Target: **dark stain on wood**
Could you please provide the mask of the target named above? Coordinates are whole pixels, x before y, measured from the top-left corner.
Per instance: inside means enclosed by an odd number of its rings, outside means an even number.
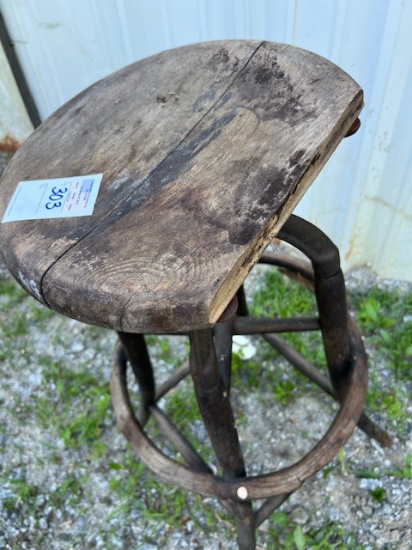
[[[229,239],[232,244],[244,245],[251,241],[253,237],[260,229],[264,221],[275,211],[280,207],[287,196],[286,192],[282,191],[287,181],[287,173],[286,169],[280,169],[276,167],[260,168],[257,174],[257,179],[260,183],[259,188],[259,193],[257,193],[253,204],[254,215],[252,219],[248,214],[248,198],[242,191],[242,189],[238,189],[234,197],[233,203],[225,205],[227,215],[229,230]],[[231,212],[236,211],[239,213],[235,220],[231,217]]]
[[[294,153],[289,162],[289,166],[292,167],[296,166],[301,158],[304,156],[306,151],[302,149],[300,149]]]
[[[206,91],[201,94],[200,94],[193,107],[193,111],[196,112],[200,112],[204,110],[205,105],[209,103],[214,101],[216,96],[216,91],[214,90],[206,90]]]
[[[317,113],[315,105],[308,105],[302,98],[302,90],[300,86],[295,90],[295,85],[289,74],[282,69],[277,57],[271,50],[271,46],[265,44],[257,53],[239,77],[243,97],[246,101],[253,102],[256,114],[263,120],[282,120],[292,124],[298,124],[302,118],[306,119],[315,118]]]
[[[225,68],[229,63],[230,59],[229,54],[227,48],[223,47],[221,47],[216,53],[212,55],[210,62],[210,67],[211,65],[212,69],[217,70],[222,64]],[[234,69],[236,70],[237,66],[238,65],[234,65]]]

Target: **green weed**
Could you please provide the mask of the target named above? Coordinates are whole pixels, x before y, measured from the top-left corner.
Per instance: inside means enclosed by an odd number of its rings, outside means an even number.
[[[360,548],[355,542],[352,533],[347,534],[339,523],[329,522],[318,528],[310,528],[304,531],[301,526],[294,524],[286,513],[282,511],[275,511],[270,518],[270,522],[274,524],[269,530],[267,537],[267,548],[277,548],[285,550],[302,550],[309,548],[312,550],[360,550]]]
[[[279,380],[273,390],[275,396],[278,401],[283,405],[287,405],[291,400],[295,392],[295,385],[289,380]]]
[[[246,387],[249,389],[258,389],[260,385],[263,376],[262,367],[256,360],[244,359],[241,348],[238,352],[232,352],[232,364],[231,368],[232,370],[233,384],[242,387]]]
[[[36,326],[37,329],[41,329],[46,327],[48,322],[52,317],[57,315],[56,313],[41,304],[37,302],[33,299],[34,300],[29,300],[29,315],[30,323]]]
[[[72,506],[78,505],[84,494],[84,487],[87,480],[87,475],[76,477],[73,473],[69,473],[65,481],[52,492],[49,494],[49,503],[58,508],[62,508],[67,502]]]
[[[383,357],[388,368],[392,370],[397,378],[403,380],[411,380],[412,346],[412,291],[404,295],[397,292],[390,292],[372,288],[367,295],[359,293],[352,293],[351,298],[352,304],[357,311],[356,316],[359,325],[366,333],[369,344],[375,346]]]
[[[381,384],[374,375],[373,357],[378,356],[384,360],[387,367],[393,371],[396,379],[411,380],[412,348],[412,291],[405,296],[395,292],[388,292],[374,288],[367,294],[351,293],[350,300],[356,312],[356,319],[361,329],[366,333],[368,345],[377,350],[370,361],[370,382],[366,401],[369,408],[380,412],[385,411],[389,418],[394,421],[406,420],[405,403],[407,398],[394,383],[390,390],[382,390]],[[257,316],[316,316],[316,306],[314,296],[305,288],[284,276],[275,269],[269,268],[264,274],[252,298],[251,312]],[[325,367],[325,360],[320,332],[310,332],[305,334],[285,334],[281,336],[308,360],[318,367]],[[270,382],[275,392],[285,404],[294,393],[291,387],[301,380],[294,374],[288,374],[288,383],[283,382],[279,385],[279,370]],[[276,353],[266,348],[262,357],[267,360],[274,360]],[[281,395],[285,388],[290,390],[289,395]],[[402,425],[398,428],[402,431]]]
[[[10,279],[0,279],[0,311],[4,311],[10,313],[10,309],[16,306],[29,297],[25,290],[17,284],[14,280]]]
[[[259,317],[308,317],[317,315],[316,301],[313,293],[298,283],[281,274],[277,269],[269,268],[263,275],[259,283],[257,290],[253,293],[250,310],[253,315]],[[310,361],[319,367],[326,367],[321,336],[319,331],[303,333],[289,333],[281,335],[285,340]]]
[[[382,476],[379,474],[372,470],[362,470],[350,469],[347,471],[353,475],[358,478],[373,479],[378,479]]]
[[[39,360],[43,367],[43,373],[44,383],[49,387],[54,387],[58,396],[34,397],[33,405],[36,409],[37,415],[44,426],[52,425],[58,434],[64,441],[67,446],[77,448],[84,445],[91,445],[94,452],[98,454],[105,451],[105,447],[99,439],[102,429],[102,425],[110,407],[110,401],[109,386],[107,382],[103,382],[92,375],[86,365],[83,370],[69,368],[48,357],[44,357]]]
[[[165,524],[180,531],[190,518],[202,529],[216,528],[216,515],[210,508],[204,506],[202,499],[197,495],[190,494],[178,488],[167,486],[158,482],[150,471],[128,451],[121,463],[112,463],[108,465],[112,473],[109,480],[109,487],[117,495],[118,505],[114,511],[107,517],[107,521],[116,516],[120,516],[126,519],[136,508],[141,515],[141,521],[147,525],[147,542],[153,542],[150,531],[160,525]]]
[[[402,468],[398,468],[393,470],[384,470],[383,473],[399,478],[403,479],[407,479],[411,480],[412,478],[412,454],[408,454],[406,457],[404,466]]]
[[[74,474],[68,474],[67,479],[53,491],[48,494],[46,500],[42,495],[42,488],[29,482],[24,479],[13,479],[0,477],[1,482],[10,484],[11,494],[2,500],[2,504],[5,510],[10,514],[18,514],[24,516],[42,517],[45,506],[52,506],[57,509],[63,509],[66,504],[73,506],[78,505],[83,497],[83,488],[88,476],[84,476],[78,479]]]
[[[12,494],[3,500],[3,507],[10,513],[15,510],[23,511],[28,510],[31,508],[36,496],[39,494],[39,490],[37,486],[29,483],[24,479],[11,479],[3,481],[8,481],[11,487]]]
[[[407,414],[405,411],[405,404],[407,397],[397,386],[394,380],[390,389],[382,389],[380,381],[377,376],[372,364],[370,371],[368,388],[366,398],[366,403],[369,410],[380,412],[385,411],[389,418],[394,421],[402,421],[407,419]],[[401,425],[399,429],[403,429]]]
[[[382,487],[379,486],[374,489],[369,491],[370,496],[371,494],[372,499],[380,503],[381,503],[385,500],[386,496],[386,490]]]
[[[252,299],[251,313],[256,316],[267,317],[277,316],[282,317],[290,315],[292,311],[299,312],[303,315],[312,315],[316,308],[315,300],[311,292],[310,292],[300,285],[293,282],[288,278],[281,274],[277,269],[269,268],[263,275],[256,290],[253,294]]]
[[[148,346],[150,355],[154,364],[158,361],[162,361],[174,368],[180,367],[188,357],[189,347],[188,339],[180,336],[169,336],[147,335],[145,338],[147,346]],[[178,353],[174,352],[171,340],[173,338],[180,338],[181,345]]]

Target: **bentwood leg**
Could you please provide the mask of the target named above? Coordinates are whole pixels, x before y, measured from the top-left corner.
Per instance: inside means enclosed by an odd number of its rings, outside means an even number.
[[[139,334],[131,334],[120,332],[117,333],[123,348],[132,368],[138,384],[140,392],[140,406],[138,418],[142,426],[146,423],[150,415],[149,407],[155,403],[155,384],[152,366],[145,340],[143,335]]]

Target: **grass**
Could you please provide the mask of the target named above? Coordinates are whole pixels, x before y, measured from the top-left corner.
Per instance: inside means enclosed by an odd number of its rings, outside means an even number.
[[[278,317],[298,316],[307,317],[316,316],[316,302],[313,294],[308,290],[302,286],[293,282],[275,269],[268,269],[264,274],[257,289],[253,295],[250,306],[250,311],[254,316],[261,317]],[[326,366],[324,355],[322,349],[320,332],[308,332],[303,334],[292,333],[283,335],[286,341],[290,344],[310,361],[322,368]]]
[[[233,529],[225,512],[216,505],[205,506],[201,497],[159,484],[151,473],[126,450],[112,454],[109,440],[116,431],[111,410],[107,374],[107,349],[101,342],[101,330],[85,326],[77,337],[94,350],[93,361],[82,359],[82,353],[67,352],[67,344],[72,338],[67,322],[33,300],[14,282],[0,278],[0,343],[0,374],[6,388],[15,368],[31,370],[36,364],[40,373],[37,388],[28,395],[25,386],[7,402],[15,423],[23,429],[30,424],[51,433],[53,437],[42,443],[44,451],[49,444],[45,459],[43,450],[33,461],[34,471],[60,466],[61,454],[57,441],[73,456],[73,471],[67,466],[54,489],[48,491],[47,504],[64,511],[60,522],[72,518],[70,510],[79,515],[92,490],[85,475],[74,473],[85,471],[94,460],[99,464],[98,473],[107,480],[110,493],[107,497],[108,512],[101,535],[109,549],[120,519],[127,525],[129,517],[138,516],[147,544],[158,544],[172,532],[195,530],[215,531],[217,524],[228,538],[234,538]],[[405,294],[374,289],[367,294],[357,292],[350,294],[350,303],[361,331],[366,338],[370,357],[370,386],[367,399],[368,407],[391,426],[401,438],[405,434],[409,420],[406,408],[409,397],[404,388],[411,382],[412,338],[412,292]],[[233,387],[256,394],[266,407],[265,398],[286,408],[305,392],[317,390],[304,378],[289,367],[271,347],[259,341],[257,356],[246,358],[239,352],[233,354]],[[325,519],[320,527],[310,520],[304,529],[292,522],[286,512],[278,511],[271,515],[268,531],[260,536],[267,548],[302,549],[359,549],[354,536],[345,526]],[[255,316],[296,315],[312,316],[317,313],[312,293],[270,268],[263,275],[249,305]],[[23,475],[24,453],[21,448],[17,460],[0,464],[0,484],[7,488],[0,505],[9,517],[17,521],[29,514],[41,519],[46,505],[41,496],[46,489],[34,481],[30,470]],[[186,381],[171,392],[164,404],[165,410],[206,459],[212,461],[210,445],[194,437],[200,418],[190,381]],[[412,455],[408,455],[403,465],[397,468],[363,471],[355,469],[342,451],[335,461],[323,471],[324,475],[354,475],[375,478],[390,476],[394,479],[411,480]],[[175,369],[188,357],[188,345],[185,339],[176,347],[170,338],[149,336],[148,342],[156,368]],[[286,340],[323,370],[325,365],[319,333],[285,335]],[[382,505],[388,496],[384,486],[369,490],[369,497],[378,505]],[[50,335],[46,343],[36,348],[39,328]],[[391,382],[382,387],[382,360]],[[45,534],[39,530],[36,535],[40,549]],[[159,435],[150,423],[148,429],[157,442]],[[78,535],[79,545],[85,547],[85,539]]]
[[[405,392],[399,389],[398,381],[408,382],[412,380],[411,370],[412,358],[412,290],[405,295],[398,292],[390,292],[374,288],[368,294],[357,292],[351,293],[349,297],[351,306],[354,310],[357,323],[369,347],[374,352],[369,354],[370,380],[367,401],[369,409],[386,413],[389,418],[403,424],[408,418],[405,406],[408,397]],[[305,288],[295,284],[275,270],[269,270],[264,275],[257,291],[254,295],[251,310],[255,316],[287,315],[291,316],[299,312],[303,316],[316,314],[314,296]],[[314,364],[321,368],[326,367],[319,333],[307,333],[303,335],[294,334],[284,335],[285,339]],[[376,365],[376,360],[383,361],[386,369],[390,371],[392,381],[390,389],[383,389]],[[293,377],[289,382],[289,395],[293,396]],[[282,389],[273,384],[274,392],[283,395]],[[285,396],[283,403],[289,401]]]
[[[271,519],[275,526],[269,533],[267,544],[267,548],[281,548],[287,550],[303,550],[309,548],[312,550],[347,550],[348,548],[352,550],[361,550],[362,547],[356,544],[352,533],[347,535],[342,526],[338,523],[330,521],[326,523],[320,528],[311,528],[304,531],[300,525],[297,525],[291,521],[288,514],[279,510],[272,514]]]
[[[352,293],[351,298],[352,305],[356,312],[356,320],[363,333],[370,348],[377,351],[370,356],[370,379],[367,397],[367,404],[370,410],[379,412],[384,411],[391,420],[399,422],[404,425],[409,416],[405,409],[405,404],[408,398],[406,392],[399,389],[399,382],[410,382],[412,378],[411,372],[412,356],[412,291],[405,294],[373,288],[367,295],[360,293]],[[375,365],[375,360],[384,361],[386,369],[390,372],[390,388],[383,390]],[[398,432],[402,435],[402,429]]]
[[[80,364],[76,369],[70,368],[48,356],[38,358],[42,368],[44,388],[55,388],[55,394],[44,392],[40,395],[32,396],[29,406],[35,414],[40,426],[45,429],[52,428],[56,438],[61,439],[67,448],[79,448],[87,446],[94,458],[105,452],[105,447],[100,438],[105,420],[110,408],[110,396],[108,382],[99,380],[91,374],[87,364]]]
[[[213,529],[216,523],[217,512],[209,507],[205,507],[200,496],[188,493],[178,488],[163,485],[157,481],[153,474],[147,469],[143,463],[137,461],[131,452],[127,451],[121,463],[116,462],[109,465],[111,470],[109,482],[110,489],[116,494],[118,504],[107,518],[109,520],[115,516],[120,516],[126,520],[137,509],[142,522],[146,520],[148,527],[145,534],[145,542],[152,544],[159,543],[158,536],[158,525],[167,525],[171,532],[187,529],[187,525],[189,521],[193,522],[198,530],[207,529]],[[223,523],[228,521],[225,512],[220,512],[219,520]],[[139,492],[139,499],[135,497]]]
[[[384,470],[383,473],[388,475],[402,479],[412,480],[412,454],[408,453],[403,466],[399,468],[390,470]]]
[[[398,380],[411,380],[412,348],[412,291],[404,295],[397,292],[390,292],[374,288],[368,294],[352,293],[351,298],[352,305],[357,310],[356,317],[359,324],[367,338],[369,344],[378,348],[381,355],[387,366]]]

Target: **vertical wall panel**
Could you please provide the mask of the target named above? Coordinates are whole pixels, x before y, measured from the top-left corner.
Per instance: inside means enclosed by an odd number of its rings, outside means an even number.
[[[339,244],[346,268],[367,263],[385,276],[412,279],[412,149],[410,131],[412,124],[412,72],[411,65],[412,43],[412,2],[399,0],[338,0],[150,0],[0,0],[1,9],[41,115],[45,117],[86,86],[125,65],[164,49],[202,40],[241,38],[263,39],[290,43],[313,51],[333,61],[349,73],[364,88],[366,105],[362,115],[362,127],[358,134],[343,142],[298,207],[298,212],[323,228]]]

